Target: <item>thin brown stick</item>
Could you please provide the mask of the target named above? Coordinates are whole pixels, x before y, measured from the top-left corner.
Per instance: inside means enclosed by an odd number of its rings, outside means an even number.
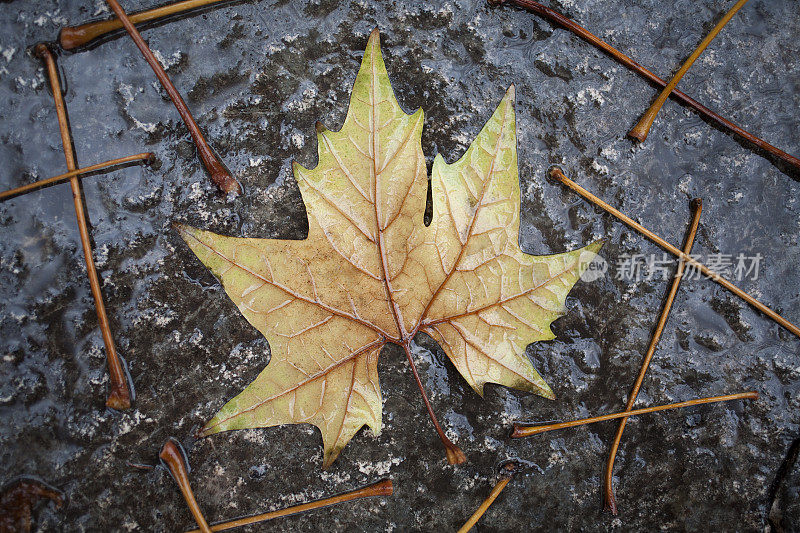
[[[731,292],[741,298],[795,335],[800,337],[800,329],[777,313],[698,261],[684,253],[680,250],[646,228],[625,215],[565,176],[560,168],[554,167],[550,172],[551,176],[585,199],[609,213],[625,224],[637,231],[656,244],[699,270],[705,275]]]
[[[676,294],[683,276],[685,265],[684,260],[679,260],[677,269],[648,347],[640,370],[626,404],[625,412],[631,411],[636,400],[646,373],[657,346],[660,340]],[[616,456],[628,418],[622,418],[611,447],[606,467],[605,484],[605,508],[617,516],[617,507],[613,487],[613,469]],[[691,254],[702,211],[702,203],[700,199],[694,199],[692,203],[693,214],[682,251],[687,255]]]
[[[135,161],[149,161],[155,156],[148,152],[110,160],[74,170],[56,176],[31,183],[12,189],[6,191],[0,192],[0,200],[23,194],[30,191],[60,182],[68,180],[73,177],[114,166]]]
[[[211,530],[200,509],[195,498],[188,479],[188,469],[183,451],[173,439],[169,439],[164,445],[159,455],[159,457],[168,468],[174,479],[178,485],[189,508],[194,518],[202,533],[210,533]]]
[[[199,156],[214,183],[225,193],[240,193],[241,189],[239,184],[231,175],[210,147],[188,108],[161,65],[141,36],[117,0],[106,0],[154,72],[159,81],[169,96],[184,122],[197,148]]]
[[[653,73],[649,70],[562,14],[532,0],[495,0],[495,3],[511,3],[537,14],[563,27],[611,56],[630,69],[659,87],[666,87],[667,82]],[[740,136],[758,147],[800,170],[800,160],[748,132],[732,122],[716,113],[676,88],[670,93],[671,97],[692,108],[705,118],[713,122],[719,126]]]
[[[59,35],[59,43],[63,49],[68,50],[83,46],[100,37],[123,28],[122,24],[118,18],[109,19],[91,22],[72,27],[63,27]],[[131,22],[137,24],[154,20],[178,14],[202,7],[231,0],[186,0],[135,13],[129,15]]]
[[[449,464],[460,464],[466,461],[466,457],[462,450],[448,438],[442,429],[434,413],[431,405],[423,386],[411,354],[408,344],[405,341],[402,345],[412,370],[413,376],[420,391],[429,416],[446,450],[446,456]]]
[[[670,94],[691,66],[738,10],[746,4],[749,0],[738,0],[734,6],[730,9],[701,42],[675,74],[640,120],[628,134],[628,135],[641,142],[645,140],[654,121],[659,111]]]
[[[90,239],[79,179],[74,175],[70,180],[75,210],[92,294],[94,299],[99,325],[105,345],[110,378],[110,388],[106,403],[108,407],[121,410],[131,408],[131,395],[127,380],[127,375],[117,354],[104,304],[98,276],[93,259]],[[67,167],[69,171],[75,171],[77,168],[68,121],[57,69],[53,55],[46,45],[40,44],[35,47],[36,52],[45,62],[55,104]]]
[[[504,471],[499,480],[495,485],[489,495],[467,521],[458,531],[458,533],[466,533],[471,530],[488,509],[511,480],[517,469],[516,465],[510,462],[503,465]]]
[[[300,513],[358,499],[380,496],[387,496],[393,494],[393,486],[391,480],[386,479],[369,486],[336,496],[283,509],[212,525],[210,529],[214,532],[221,531]],[[201,533],[200,530],[195,529],[186,533]]]
[[[620,418],[625,418],[650,413],[712,403],[742,399],[758,399],[758,393],[753,391],[741,393],[696,399],[687,401],[621,412],[565,422],[535,426],[531,426],[515,423],[511,438],[521,438],[552,431],[605,421]]]

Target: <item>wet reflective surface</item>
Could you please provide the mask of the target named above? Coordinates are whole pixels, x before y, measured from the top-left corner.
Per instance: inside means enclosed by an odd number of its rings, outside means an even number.
[[[133,469],[129,462],[153,464],[167,437],[178,436],[190,454],[192,487],[209,520],[218,520],[327,496],[391,475],[396,484],[392,498],[351,503],[271,524],[279,531],[455,529],[471,514],[493,486],[497,464],[516,457],[526,465],[479,524],[479,530],[661,528],[762,530],[770,515],[798,528],[797,462],[781,470],[800,425],[800,341],[716,285],[704,280],[685,280],[646,379],[637,407],[753,389],[761,399],[631,418],[617,460],[619,519],[602,515],[600,485],[614,422],[510,441],[511,421],[568,419],[622,410],[668,285],[660,280],[615,279],[627,254],[662,255],[659,249],[545,178],[547,167],[559,163],[569,176],[675,244],[680,242],[689,220],[688,199],[702,196],[705,207],[695,253],[763,256],[758,278],[739,285],[792,321],[800,322],[798,172],[788,172],[672,101],[666,104],[645,144],[635,147],[624,135],[657,94],[647,83],[565,31],[518,9],[490,9],[482,1],[386,2],[320,0],[229,3],[143,31],[209,139],[246,191],[228,202],[207,179],[183,125],[133,44],[126,37],[59,58],[79,165],[151,149],[159,157],[155,168],[132,167],[83,180],[97,263],[118,350],[126,359],[138,394],[134,410],[122,414],[105,410],[106,365],[67,183],[4,202],[0,213],[0,482],[32,474],[65,492],[66,505],[36,507],[36,522],[42,530],[173,530],[191,527],[192,517],[166,471]],[[268,345],[240,314],[171,227],[177,221],[224,234],[302,239],[308,225],[290,164],[315,165],[315,120],[339,129],[369,31],[381,28],[383,53],[398,99],[405,110],[426,109],[423,145],[429,165],[438,151],[451,163],[462,154],[512,82],[516,84],[523,249],[531,253],[555,253],[606,237],[607,276],[577,285],[568,302],[569,314],[554,324],[557,340],[528,347],[528,353],[557,396],[556,402],[492,386],[481,401],[428,338],[420,338],[416,359],[442,425],[468,456],[468,463],[451,468],[428,421],[402,351],[389,345],[378,364],[384,396],[384,430],[379,437],[363,429],[329,470],[323,470],[320,434],[307,425],[236,432],[193,441],[193,432],[257,375],[269,359]],[[752,0],[728,25],[681,82],[683,91],[791,154],[800,154],[800,69],[796,2]],[[59,27],[101,14],[103,2],[33,3],[16,0],[0,9],[0,184],[5,189],[65,171],[56,118],[41,66],[26,47],[56,37]],[[660,75],[673,72],[729,5],[714,1],[665,3],[613,1],[552,5]]]

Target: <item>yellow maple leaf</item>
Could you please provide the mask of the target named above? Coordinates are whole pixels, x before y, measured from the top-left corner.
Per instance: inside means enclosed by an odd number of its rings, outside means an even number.
[[[363,424],[380,433],[382,402],[377,371],[377,357],[387,341],[402,346],[418,380],[408,346],[420,331],[434,338],[469,384],[481,395],[486,382],[497,383],[552,398],[553,394],[524,353],[528,343],[554,338],[549,324],[564,313],[565,297],[602,244],[597,242],[577,251],[547,256],[525,254],[518,245],[520,196],[517,161],[513,85],[463,157],[451,166],[437,155],[432,170],[433,220],[427,227],[423,220],[428,182],[421,142],[423,111],[408,115],[398,105],[385,69],[377,30],[372,33],[354,85],[345,124],[338,133],[318,127],[319,164],[313,169],[292,167],[308,212],[309,233],[305,241],[229,237],[179,225],[179,230],[186,243],[219,280],[245,318],[270,341],[271,362],[245,390],[227,403],[203,429],[200,434],[294,423],[312,423],[322,431],[325,467],[331,463]],[[446,438],[427,405],[452,462],[462,462],[464,454]]]

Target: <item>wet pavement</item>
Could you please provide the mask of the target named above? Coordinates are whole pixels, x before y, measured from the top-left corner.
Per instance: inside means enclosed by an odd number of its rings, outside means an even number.
[[[271,523],[273,531],[455,530],[489,493],[498,465],[512,457],[526,465],[478,525],[477,531],[562,530],[800,530],[797,443],[800,433],[800,341],[707,279],[684,281],[637,403],[641,407],[747,390],[759,391],[760,399],[631,418],[616,463],[620,517],[601,514],[601,478],[616,423],[604,423],[513,441],[507,437],[513,420],[564,420],[621,410],[636,375],[668,283],[629,276],[622,266],[630,255],[661,258],[661,250],[544,177],[549,165],[560,164],[568,175],[677,245],[689,223],[689,198],[703,197],[704,212],[694,251],[707,260],[713,254],[764,258],[740,286],[796,323],[800,321],[799,249],[800,176],[671,100],[664,106],[647,141],[638,147],[624,136],[657,94],[649,84],[577,38],[528,13],[510,8],[490,8],[482,1],[250,0],[223,4],[143,31],[201,126],[245,191],[237,200],[223,199],[206,177],[183,124],[131,41],[122,37],[59,58],[79,165],[149,150],[158,156],[154,168],[131,167],[82,179],[97,263],[117,347],[128,363],[138,396],[133,410],[121,413],[105,410],[105,355],[88,284],[68,184],[52,187],[0,204],[0,485],[21,475],[35,476],[66,493],[66,505],[40,504],[33,513],[40,531],[183,531],[194,523],[167,471],[135,469],[129,463],[154,464],[165,439],[175,435],[188,449],[195,495],[212,521],[333,495],[389,476],[396,482],[395,496],[347,504]],[[378,364],[385,403],[382,435],[361,430],[330,469],[322,470],[321,438],[310,425],[240,431],[193,440],[195,430],[257,375],[269,360],[269,345],[242,317],[171,227],[176,221],[232,235],[302,239],[307,229],[304,208],[290,169],[292,159],[310,168],[316,161],[315,121],[339,129],[369,31],[380,27],[387,68],[402,107],[426,110],[423,144],[429,166],[438,151],[451,163],[462,154],[512,82],[516,84],[521,191],[521,245],[528,253],[557,253],[605,237],[606,276],[578,284],[567,302],[570,313],[553,324],[557,339],[528,347],[528,354],[557,396],[556,402],[491,385],[481,401],[429,338],[420,338],[415,360],[447,433],[469,456],[466,464],[448,467],[401,350],[387,346]],[[794,0],[753,0],[739,12],[681,82],[680,89],[789,153],[800,155],[800,18]],[[55,39],[60,26],[104,15],[104,2],[13,2],[0,8],[0,188],[5,189],[65,171],[56,118],[42,65],[28,50],[36,42]],[[668,78],[713,25],[730,2],[566,1],[550,4],[659,74]]]

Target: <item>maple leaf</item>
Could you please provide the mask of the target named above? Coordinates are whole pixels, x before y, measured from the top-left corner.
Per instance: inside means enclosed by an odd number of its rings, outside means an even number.
[[[365,423],[377,434],[381,429],[382,400],[377,371],[378,354],[388,341],[403,347],[422,391],[410,352],[410,342],[421,331],[435,339],[467,382],[480,394],[489,381],[552,398],[553,394],[524,353],[528,343],[554,338],[549,324],[564,313],[565,297],[602,244],[598,243],[567,253],[537,257],[523,253],[518,244],[520,197],[517,162],[513,85],[463,157],[452,165],[437,155],[432,170],[433,219],[428,227],[423,222],[428,182],[421,142],[423,111],[408,116],[396,101],[381,54],[377,29],[370,37],[354,86],[346,119],[340,132],[329,131],[318,124],[318,166],[309,170],[295,163],[292,168],[307,209],[309,230],[305,241],[230,237],[179,225],[182,238],[219,280],[244,317],[269,340],[271,352],[269,364],[245,390],[229,401],[201,431],[204,436],[222,431],[309,422],[322,430],[325,466],[329,465]],[[422,390],[426,405],[452,462],[462,462],[464,454],[444,436]]]

